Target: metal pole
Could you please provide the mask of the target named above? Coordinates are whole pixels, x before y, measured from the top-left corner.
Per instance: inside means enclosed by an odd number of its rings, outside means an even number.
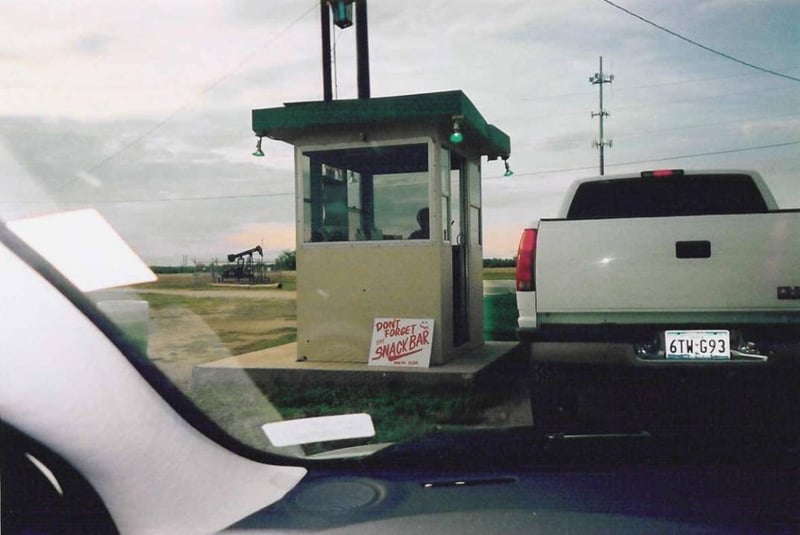
[[[370,93],[369,53],[368,47],[367,0],[355,0],[356,8],[356,31],[357,53],[357,65],[358,99],[370,99]]]
[[[320,0],[320,5],[322,44],[323,89],[324,95],[324,101],[331,101],[333,98],[332,81],[331,64],[331,39],[330,16],[329,6],[327,0]]]

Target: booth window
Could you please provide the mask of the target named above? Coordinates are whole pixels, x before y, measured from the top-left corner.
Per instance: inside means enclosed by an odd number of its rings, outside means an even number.
[[[470,160],[467,165],[468,191],[470,238],[472,245],[482,245],[482,228],[481,219],[482,215],[481,200],[480,168],[478,163]]]
[[[451,213],[450,196],[450,177],[451,173],[450,168],[450,151],[446,148],[442,147],[440,150],[440,178],[441,182],[440,187],[441,191],[442,237],[445,242],[451,241],[450,232]]]
[[[429,238],[429,198],[428,147],[426,143],[407,145],[363,147],[345,149],[304,151],[302,160],[303,170],[303,233],[305,242],[336,242],[349,241],[423,239]]]

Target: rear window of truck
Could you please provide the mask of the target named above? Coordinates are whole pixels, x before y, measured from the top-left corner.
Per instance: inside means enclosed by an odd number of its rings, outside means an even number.
[[[768,208],[757,186],[748,174],[709,174],[659,177],[611,179],[583,183],[577,189],[567,215],[568,219],[619,218],[758,213],[768,212]]]

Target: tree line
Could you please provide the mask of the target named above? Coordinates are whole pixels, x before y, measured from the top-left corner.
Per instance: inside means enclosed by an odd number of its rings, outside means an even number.
[[[196,265],[169,266],[155,265],[150,267],[153,272],[157,274],[167,274],[194,273],[198,271],[205,271],[206,266]],[[296,268],[296,252],[287,250],[280,254],[275,260],[274,265],[275,269],[287,271],[294,271]],[[503,267],[513,267],[517,264],[514,258],[485,258],[483,261],[483,266],[488,268]]]

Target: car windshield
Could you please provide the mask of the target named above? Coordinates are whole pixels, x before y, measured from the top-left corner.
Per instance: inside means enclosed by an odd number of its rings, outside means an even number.
[[[797,172],[800,136],[797,6],[789,2],[741,4],[702,2],[671,11],[633,2],[653,25],[604,1],[465,3],[370,3],[368,47],[347,24],[327,26],[331,54],[319,53],[324,33],[319,1],[112,3],[84,0],[46,5],[12,0],[4,4],[0,86],[0,220],[71,278],[51,250],[90,268],[89,284],[73,283],[127,338],[124,351],[165,377],[235,440],[262,451],[298,458],[377,456],[433,434],[481,430],[474,440],[501,440],[508,429],[533,430],[552,436],[609,435],[731,436],[788,429],[795,418],[771,409],[790,401],[751,368],[548,366],[550,348],[520,340],[515,266],[521,232],[541,219],[554,218],[571,183],[582,177],[663,168],[756,169],[783,210],[800,206]],[[742,264],[758,270],[781,264],[785,250],[768,249],[775,263],[747,261],[751,246],[733,245]],[[767,288],[784,294],[781,303],[796,303],[800,279],[794,277]],[[686,319],[671,309],[674,324],[714,331],[728,326]],[[688,252],[719,251],[687,230]],[[788,225],[773,228],[796,251],[799,240]],[[663,345],[665,327],[643,342]],[[796,310],[780,318],[783,327],[797,321]],[[588,214],[602,191],[583,199]],[[564,277],[573,276],[575,265],[567,261],[560,269]],[[131,251],[111,245],[115,232]]]

